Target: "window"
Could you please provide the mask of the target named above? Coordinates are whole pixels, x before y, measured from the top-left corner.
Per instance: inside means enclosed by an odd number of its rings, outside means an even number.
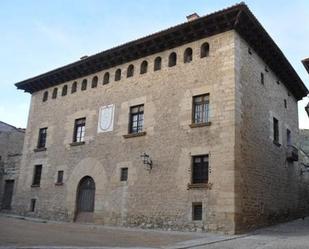
[[[192,184],[199,184],[208,183],[208,170],[209,166],[208,159],[208,155],[202,155],[198,156],[193,156],[192,161],[193,159],[192,172]]]
[[[77,90],[77,82],[75,82],[77,81],[73,82],[71,90],[71,93],[75,93]]]
[[[109,82],[110,75],[109,72],[107,72],[104,74],[103,81],[103,85],[110,83]]]
[[[279,121],[275,118],[273,118],[273,139],[274,143],[279,144]]]
[[[63,184],[63,178],[64,172],[65,171],[62,170],[58,171],[57,178],[57,184]]]
[[[48,91],[45,91],[43,95],[43,100],[41,101],[46,102],[48,99]]]
[[[32,185],[33,186],[40,186],[41,177],[42,169],[42,165],[35,165],[34,170]]]
[[[187,48],[184,53],[184,63],[190,63],[192,60],[192,54],[193,52],[191,48]]]
[[[84,142],[85,130],[85,128],[86,118],[75,119],[74,133],[73,140],[74,143]]]
[[[30,204],[30,212],[34,212],[35,210],[36,203],[36,199],[31,199]]]
[[[115,73],[115,81],[120,81],[121,79],[121,69],[117,69]]]
[[[121,181],[127,181],[128,179],[128,168],[121,168],[120,182]]]
[[[161,57],[156,57],[154,63],[154,71],[162,70],[161,69],[162,60]]]
[[[39,131],[38,141],[37,148],[45,148],[46,144],[47,132],[47,128],[41,128]]]
[[[252,55],[252,51],[250,47],[248,47],[248,52],[251,56]]]
[[[140,70],[140,74],[143,74],[147,73],[148,67],[148,62],[147,61],[143,61],[141,64]]]
[[[264,73],[261,73],[260,76],[260,80],[261,84],[265,85],[264,84],[264,80],[265,81],[264,77]]]
[[[128,66],[127,73],[127,78],[132,77],[134,74],[134,64],[133,66],[132,64]]]
[[[83,91],[87,89],[87,79],[85,79],[82,81],[81,90]]]
[[[130,108],[130,118],[129,129],[129,133],[138,133],[143,131],[144,117],[144,105],[139,105]]]
[[[192,206],[192,220],[196,221],[201,220],[202,220],[202,203],[193,203]]]
[[[58,88],[54,88],[52,95],[52,99],[56,99],[57,97]]]
[[[67,94],[67,89],[68,89],[67,85],[64,85],[62,89],[62,96],[66,96]]]
[[[200,56],[201,58],[208,57],[209,55],[209,43],[205,42],[207,43],[202,44],[201,49],[201,56]]]
[[[98,77],[96,76],[95,75],[92,79],[92,80],[91,88],[96,88],[98,83]]]
[[[171,67],[175,66],[177,63],[177,56],[175,52],[174,52],[170,54],[169,57],[168,66]]]
[[[193,99],[193,115],[192,122],[195,124],[209,123],[209,94],[203,94],[205,95],[194,96]]]
[[[284,99],[284,106],[286,110],[287,108],[287,101],[288,100]]]
[[[291,146],[292,145],[291,136],[291,132],[288,128],[286,131],[287,139],[287,146]]]

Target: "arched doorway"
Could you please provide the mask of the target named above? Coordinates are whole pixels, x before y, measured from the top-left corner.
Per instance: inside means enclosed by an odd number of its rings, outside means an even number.
[[[76,208],[76,216],[75,220],[79,222],[91,222],[93,221],[93,217],[95,198],[95,183],[93,179],[89,176],[84,176],[80,181],[77,189]]]

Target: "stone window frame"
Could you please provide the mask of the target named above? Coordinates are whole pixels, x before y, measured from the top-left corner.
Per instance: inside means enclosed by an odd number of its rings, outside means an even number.
[[[75,145],[84,144],[85,142],[85,137],[86,121],[86,117],[81,118],[75,119],[74,124],[73,141],[71,145]]]
[[[146,74],[148,70],[148,61],[147,60],[143,60],[140,66],[140,74]]]
[[[204,58],[209,56],[210,50],[210,46],[208,42],[205,42],[201,45],[200,50],[200,58]]]
[[[92,79],[91,86],[91,88],[96,88],[98,84],[98,76],[94,76]]]
[[[136,134],[143,133],[144,129],[144,108],[145,108],[144,104],[138,104],[140,105],[135,105],[130,107],[129,120],[129,126],[128,133],[131,134]],[[136,124],[136,126],[134,125],[135,121],[134,118],[137,117]],[[137,108],[137,112],[133,110]],[[135,128],[135,126],[136,127],[136,131]]]
[[[105,85],[109,84],[110,80],[110,73],[109,72],[105,72],[103,78],[103,85]]]
[[[209,93],[205,93],[192,96],[192,110],[191,112],[192,114],[190,127],[193,128],[207,126],[211,125],[210,118],[210,93],[208,92]],[[200,121],[202,122],[197,122],[196,117],[196,110],[198,105],[201,105],[203,110],[204,107],[203,107],[205,104],[205,114],[202,109],[202,112],[204,115],[202,118],[203,120],[205,115],[205,118],[205,120]],[[198,102],[195,100],[199,98],[202,98],[202,101]]]
[[[65,85],[62,87],[62,91],[61,96],[66,96],[67,94],[68,87],[69,86]]]
[[[127,78],[133,77],[134,75],[134,65],[132,64],[130,64],[127,69]]]
[[[202,202],[193,202],[192,205],[192,221],[198,222],[199,221],[203,221],[203,206]]]
[[[31,187],[40,187],[41,183],[42,172],[43,170],[43,165],[41,164],[37,164],[39,165],[35,165],[33,170],[33,174],[32,183]]]
[[[57,176],[55,185],[63,185],[64,183],[64,170],[58,170],[57,172]]]
[[[154,61],[154,71],[158,71],[161,70],[162,66],[162,58],[163,57],[157,56]]]
[[[81,91],[83,91],[87,90],[87,83],[88,85],[87,79],[83,79],[82,83],[81,84]]]
[[[77,81],[75,81],[72,83],[71,90],[71,94],[75,94],[73,93],[77,92]]]
[[[184,54],[184,59],[183,57],[184,63],[188,63],[192,62],[193,58],[193,51],[191,47],[189,47],[185,49]]]
[[[52,99],[56,99],[57,97],[58,92],[58,88],[57,87],[53,89],[52,95]]]
[[[177,56],[176,52],[172,52],[169,54],[168,61],[168,67],[173,67],[177,65]]]
[[[123,182],[127,182],[128,180],[128,172],[129,174],[128,170],[129,171],[128,167],[123,167],[121,168],[120,169],[120,181]]]
[[[47,133],[48,127],[43,127],[45,128],[40,128],[39,131],[37,146],[36,148],[39,149],[45,149],[46,147],[47,137]]]
[[[49,92],[47,91],[46,90],[43,94],[42,102],[46,102],[48,100],[48,96]]]

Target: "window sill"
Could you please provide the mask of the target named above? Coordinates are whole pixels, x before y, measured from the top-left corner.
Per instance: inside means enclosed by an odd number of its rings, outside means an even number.
[[[192,183],[194,184],[190,183],[192,184],[188,184],[187,188],[188,190],[191,189],[211,189],[213,184],[211,183]]]
[[[274,144],[279,147],[282,145],[278,142],[277,141],[273,141],[273,145]]]
[[[33,185],[32,183],[31,187],[34,188],[39,188],[41,186],[39,185]]]
[[[125,138],[130,138],[144,136],[146,135],[146,132],[139,132],[137,133],[132,133],[124,135],[122,136]]]
[[[34,152],[36,152],[46,151],[48,149],[45,147],[41,147],[43,148],[36,148],[35,147]]]
[[[211,122],[206,122],[204,123],[193,123],[189,125],[191,129],[192,128],[195,128],[209,126],[211,125]]]
[[[86,143],[83,141],[81,142],[74,142],[70,143],[70,146],[78,146],[83,145]]]
[[[63,186],[65,184],[63,183],[55,183],[55,186]]]

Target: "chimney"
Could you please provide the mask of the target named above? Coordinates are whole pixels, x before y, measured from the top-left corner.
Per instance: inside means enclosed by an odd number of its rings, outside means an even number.
[[[186,17],[188,22],[198,19],[200,17],[197,13],[193,13],[191,14]]]

